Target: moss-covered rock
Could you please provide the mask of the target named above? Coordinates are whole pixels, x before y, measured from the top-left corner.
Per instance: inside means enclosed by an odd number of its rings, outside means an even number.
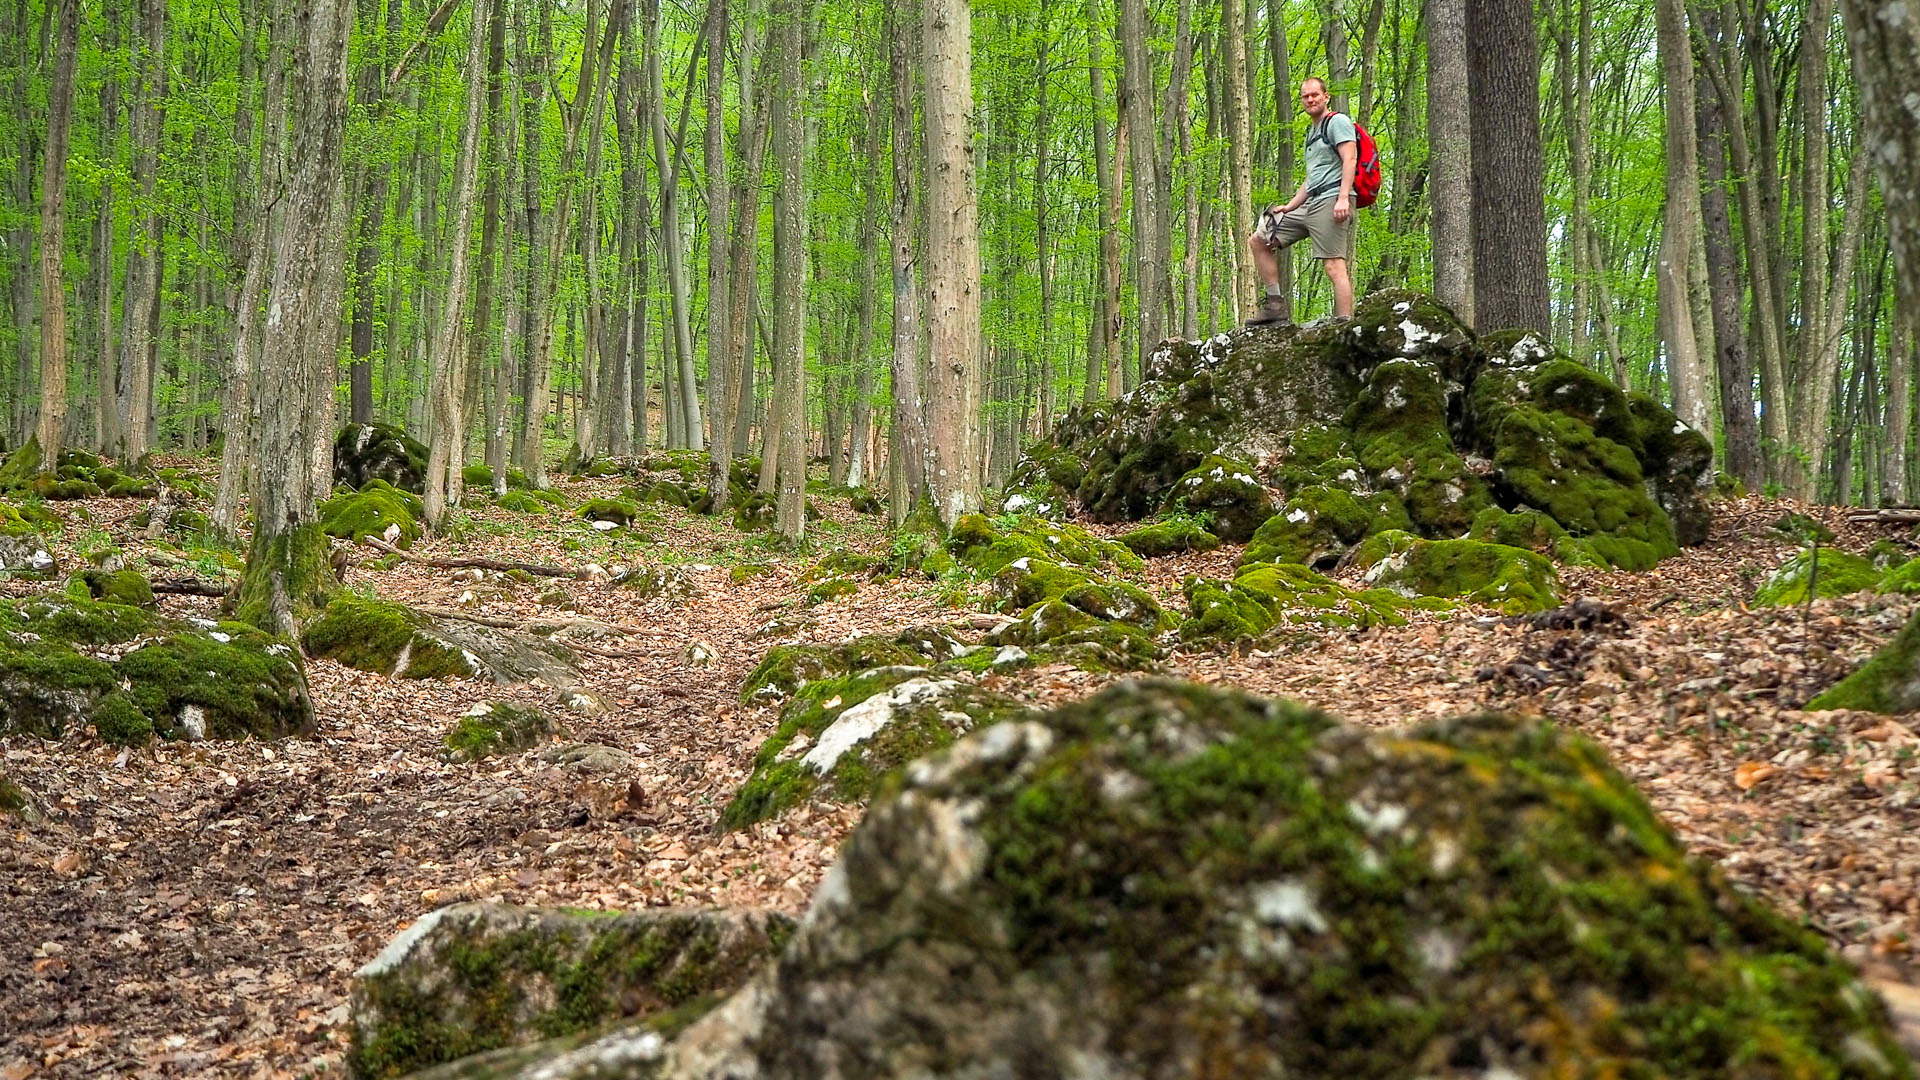
[[[986,577],[997,573],[1008,564],[1022,558],[1038,559],[1069,566],[1099,570],[1114,568],[1133,572],[1144,568],[1139,556],[1121,544],[1097,536],[1082,527],[1028,516],[1018,516],[998,522],[979,514],[963,515],[950,530],[945,549],[967,567]]]
[[[1352,545],[1371,533],[1398,526],[1405,529],[1407,519],[1397,497],[1387,491],[1359,498],[1339,487],[1316,485],[1300,488],[1278,513],[1264,522],[1249,541],[1238,563],[1243,566],[1258,563],[1293,563],[1330,569]]]
[[[1115,539],[1142,557],[1157,557],[1190,552],[1202,552],[1214,550],[1220,546],[1221,539],[1188,517],[1176,517],[1143,526],[1120,535]]]
[[[1893,639],[1875,653],[1867,662],[1807,703],[1806,710],[1850,709],[1890,714],[1901,714],[1920,711],[1920,611],[1916,611]]]
[[[1837,597],[1876,588],[1884,577],[1869,560],[1834,548],[1824,547],[1804,549],[1789,558],[1760,586],[1753,600],[1756,607],[1788,606],[1805,602],[1811,597]]]
[[[1687,851],[1594,744],[1541,722],[1483,716],[1386,729],[1342,725],[1319,713],[1214,687],[1128,682],[1034,720],[1001,722],[906,770],[897,788],[874,801],[775,967],[674,1039],[619,1030],[551,1062],[546,1076],[584,1076],[617,1060],[626,1074],[657,1078],[846,1075],[930,1075],[929,1062],[964,1063],[969,1076],[1246,1077],[1875,1077],[1912,1077],[1884,1007],[1816,932],[1765,906]]]
[[[1920,557],[1898,563],[1889,567],[1885,572],[1875,587],[1878,592],[1899,595],[1920,595]]]
[[[142,741],[148,731],[166,738],[204,739],[274,738],[311,732],[315,720],[296,652],[284,642],[239,623],[168,619],[137,607],[71,596],[0,602],[0,732],[15,730],[56,738],[73,725],[93,722],[104,739]]]
[[[743,682],[740,697],[743,702],[788,697],[814,681],[882,667],[918,667],[935,665],[963,654],[966,647],[949,632],[935,627],[914,627],[892,634],[868,635],[833,644],[783,644],[770,649]]]
[[[1356,457],[1375,485],[1398,495],[1414,525],[1425,535],[1451,537],[1463,533],[1475,515],[1493,501],[1484,480],[1470,469],[1461,451],[1455,447],[1448,418],[1462,392],[1458,383],[1451,383],[1439,359],[1392,358],[1376,364],[1349,413]]]
[[[1378,625],[1401,626],[1407,621],[1403,612],[1414,607],[1445,608],[1445,602],[1411,602],[1387,588],[1353,590],[1300,564],[1269,563],[1248,566],[1231,582],[1191,577],[1183,588],[1192,615],[1179,627],[1182,640],[1189,642],[1216,641],[1228,643],[1260,638],[1276,628],[1363,629]]]
[[[45,578],[56,576],[60,569],[60,564],[38,532],[0,533],[0,575]]]
[[[575,513],[578,517],[591,522],[607,522],[619,525],[628,525],[638,513],[638,507],[632,502],[623,499],[607,498],[592,498],[583,503]]]
[[[634,503],[641,504],[653,503],[688,508],[706,492],[684,481],[666,480],[657,480],[650,483],[625,489],[622,494]]]
[[[545,513],[551,504],[540,498],[534,493],[517,489],[510,489],[495,499],[495,506],[517,513]]]
[[[154,607],[155,596],[150,584],[143,574],[131,570],[85,570],[75,575],[75,581],[90,599],[139,607]]]
[[[435,618],[392,602],[340,591],[305,629],[301,641],[309,655],[324,657],[356,669],[397,678],[478,678],[501,684],[526,683],[537,679],[546,685],[565,691],[578,686],[581,680],[572,653],[558,644],[451,618]]]
[[[480,702],[459,717],[455,726],[442,740],[443,756],[450,761],[466,762],[527,749],[555,733],[557,729],[551,716],[541,710],[504,702]]]
[[[34,824],[46,819],[46,809],[34,793],[4,773],[0,771],[0,816],[10,816],[21,823]]]
[[[1099,607],[1100,593],[1083,593],[1037,603],[1023,612],[1019,618],[992,631],[987,640],[995,646],[1015,646],[1032,653],[1044,652],[1049,658],[1094,671],[1126,671],[1150,669],[1163,657],[1152,631],[1134,621],[1105,617],[1087,609]],[[1165,617],[1155,604],[1156,625]]]
[[[701,591],[699,582],[687,568],[672,564],[643,564],[615,576],[612,582],[615,586],[648,599],[661,598],[680,600],[699,595]]]
[[[720,815],[721,828],[737,829],[774,816],[812,797],[854,803],[867,798],[907,763],[946,746],[967,732],[1026,712],[1025,708],[1007,697],[952,678],[942,678],[922,667],[882,667],[811,683],[797,693],[784,709],[778,726],[756,755],[753,774]]]
[[[347,490],[339,491],[319,506],[320,527],[328,536],[355,542],[370,536],[386,540],[400,547],[408,547],[421,536],[420,519],[424,517],[424,506],[420,498],[377,477],[357,491]]]
[[[1560,603],[1558,574],[1551,562],[1533,551],[1475,540],[1427,541],[1402,532],[1384,532],[1368,538],[1355,551],[1354,564],[1364,572],[1365,583],[1411,596],[1453,598],[1488,605],[1507,615],[1546,610]]]
[[[428,454],[426,447],[396,426],[380,423],[348,424],[341,430],[333,443],[334,483],[356,489],[364,488],[370,480],[380,480],[393,487],[416,494],[423,494]]]
[[[470,903],[439,909],[419,919],[355,974],[351,994],[352,1045],[347,1064],[349,1075],[365,1080],[402,1076],[471,1054],[590,1029],[620,1018],[655,1017],[689,1009],[696,1015],[736,989],[775,955],[793,931],[790,917],[770,912],[682,909],[607,912]]]
[[[1247,463],[1212,454],[1182,476],[1168,495],[1169,505],[1207,516],[1213,532],[1227,542],[1244,542],[1275,512],[1276,501],[1257,477],[1255,468]]]

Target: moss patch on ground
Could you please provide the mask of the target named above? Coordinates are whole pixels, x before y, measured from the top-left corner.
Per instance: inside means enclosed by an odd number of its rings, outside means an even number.
[[[882,667],[926,667],[963,655],[965,647],[948,632],[934,628],[912,628],[897,633],[868,635],[833,644],[802,644],[780,645],[770,649],[743,682],[740,697],[743,702],[789,696],[816,681]]]
[[[341,592],[332,598],[322,613],[305,627],[301,641],[309,655],[331,659],[353,668],[392,677],[409,678],[470,677],[478,672],[474,659],[423,632],[426,620],[411,609],[397,603]]]
[[[1301,564],[1269,563],[1245,567],[1231,582],[1191,577],[1183,588],[1192,614],[1179,628],[1183,642],[1219,641],[1228,643],[1258,639],[1277,628],[1363,629],[1378,625],[1398,626],[1406,623],[1405,611],[1415,608],[1443,609],[1451,604],[1430,599],[1410,600],[1386,588],[1353,590]]]
[[[454,727],[442,740],[443,756],[450,761],[467,762],[528,749],[557,731],[553,719],[543,711],[504,702],[481,702],[462,715]]]
[[[1408,596],[1455,598],[1488,605],[1508,615],[1547,610],[1560,602],[1558,574],[1552,562],[1533,551],[1475,540],[1428,541],[1403,532],[1387,532],[1370,537],[1357,548],[1353,559],[1368,585],[1394,590]]]
[[[1881,591],[1900,591],[1911,574],[1900,567],[1883,575],[1868,559],[1829,547],[1805,548],[1792,556],[1767,579],[1756,592],[1753,603],[1757,607],[1787,606],[1803,603],[1811,597],[1836,597],[1877,588],[1885,577],[1893,587]]]
[[[1217,549],[1221,543],[1220,538],[1190,518],[1179,517],[1149,524],[1122,534],[1115,539],[1142,557],[1156,557],[1189,552],[1203,552]]]

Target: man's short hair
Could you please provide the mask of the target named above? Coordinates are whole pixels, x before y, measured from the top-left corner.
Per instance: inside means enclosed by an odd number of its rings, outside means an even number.
[[[1301,84],[1303,87],[1308,83],[1312,83],[1317,84],[1321,93],[1326,93],[1328,89],[1324,79],[1316,75],[1310,75],[1303,79]]]

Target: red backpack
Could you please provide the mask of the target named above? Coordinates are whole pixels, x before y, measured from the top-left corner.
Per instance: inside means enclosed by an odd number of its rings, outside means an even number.
[[[1357,208],[1371,207],[1376,202],[1382,182],[1382,170],[1376,143],[1368,131],[1356,121],[1352,121],[1356,135],[1356,165],[1352,194],[1354,203]],[[1324,140],[1326,119],[1322,119],[1317,137]],[[1327,119],[1337,114],[1329,110]]]

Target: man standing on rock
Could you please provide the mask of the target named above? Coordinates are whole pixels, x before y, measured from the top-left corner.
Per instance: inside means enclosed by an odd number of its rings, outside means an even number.
[[[1359,141],[1353,120],[1333,110],[1326,86],[1320,77],[1309,77],[1300,84],[1299,99],[1311,122],[1305,144],[1306,177],[1288,203],[1265,210],[1248,245],[1265,290],[1257,309],[1247,323],[1250,327],[1282,322],[1283,305],[1277,251],[1311,236],[1311,257],[1320,261],[1334,289],[1334,316],[1347,319],[1355,311],[1348,262],[1354,234],[1353,194]]]

